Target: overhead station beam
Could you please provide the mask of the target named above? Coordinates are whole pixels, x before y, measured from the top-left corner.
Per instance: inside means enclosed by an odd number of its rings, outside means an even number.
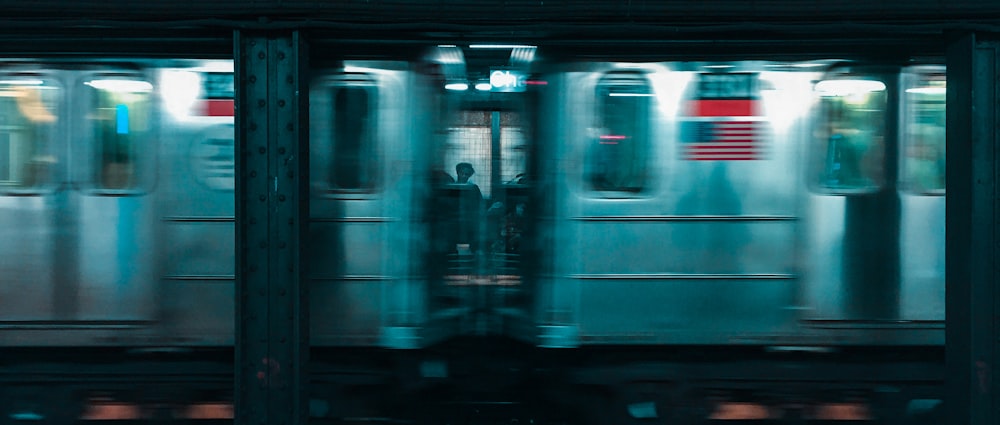
[[[947,236],[946,343],[948,396],[946,403],[949,421],[969,425],[997,424],[1000,399],[995,383],[1000,336],[998,332],[997,261],[1000,254],[997,231],[999,188],[997,182],[1000,171],[997,143],[1000,139],[998,121],[998,72],[1000,68],[1000,41],[972,33],[952,43],[948,53],[947,134]]]
[[[257,33],[237,32],[235,37],[236,107],[236,219],[237,223],[236,360],[236,424],[292,425],[305,423],[308,415],[307,375],[308,349],[308,305],[305,264],[302,257],[308,222],[308,113],[307,84],[304,80],[306,54],[299,32]]]

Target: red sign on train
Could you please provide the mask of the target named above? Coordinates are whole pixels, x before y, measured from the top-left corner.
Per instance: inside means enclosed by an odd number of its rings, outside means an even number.
[[[203,74],[202,89],[203,87],[203,95],[201,100],[200,113],[201,116],[223,117],[230,117],[234,116],[234,96],[235,86],[234,74],[230,72],[209,72]]]
[[[765,142],[766,120],[761,114],[760,101],[757,95],[757,74],[747,73],[732,73],[730,74],[700,74],[695,82],[696,88],[693,98],[686,103],[681,116],[680,130],[681,152],[683,158],[689,160],[752,160],[763,159],[766,152]]]

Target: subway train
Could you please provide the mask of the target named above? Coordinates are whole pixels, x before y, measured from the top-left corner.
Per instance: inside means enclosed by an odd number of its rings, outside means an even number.
[[[382,368],[372,376],[397,373],[437,383],[455,378],[461,367],[439,348],[457,340],[492,338],[531,351],[549,374],[553,393],[565,393],[562,383],[607,380],[599,371],[617,367],[627,376],[664,353],[764,350],[770,352],[829,353],[841,350],[885,350],[891,353],[944,347],[945,69],[939,62],[890,64],[835,59],[784,61],[611,61],[548,59],[536,46],[441,46],[418,59],[317,61],[309,90],[310,200],[308,246],[310,337],[316,363],[338,364],[340,352],[379,352],[410,366]],[[0,347],[28,349],[213,350],[234,346],[235,216],[233,61],[180,59],[47,59],[0,60],[0,154],[0,232],[4,261],[0,263]],[[312,407],[316,416],[363,415],[331,401],[352,387],[332,378],[333,394]],[[568,362],[575,353],[646,353],[661,349],[626,366],[595,354],[590,362]],[[491,366],[532,363],[506,350],[488,349]],[[629,417],[644,418],[645,403],[626,401]],[[876,388],[872,383],[846,389],[833,398]]]

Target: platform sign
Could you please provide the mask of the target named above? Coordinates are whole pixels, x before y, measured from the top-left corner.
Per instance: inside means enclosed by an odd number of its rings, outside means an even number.
[[[527,76],[520,72],[515,70],[505,69],[492,69],[490,76],[491,92],[525,92]]]
[[[766,152],[767,121],[761,114],[757,74],[751,73],[726,73],[724,74],[700,74],[695,81],[696,85],[691,98],[685,103],[680,120],[680,144],[682,157],[687,160],[754,160],[763,159]]]

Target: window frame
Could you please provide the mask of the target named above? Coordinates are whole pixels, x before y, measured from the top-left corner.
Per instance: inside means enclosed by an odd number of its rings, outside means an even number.
[[[50,165],[48,179],[40,183],[29,187],[0,184],[0,196],[38,196],[52,193],[57,189],[65,168],[62,164],[65,159],[64,135],[67,122],[65,111],[67,106],[67,88],[57,76],[45,71],[25,69],[26,70],[12,70],[0,73],[0,79],[8,81],[25,80],[42,80],[45,86],[57,89],[56,102],[52,111],[56,117],[56,122],[52,124],[49,130],[50,138],[47,142],[48,148],[44,155],[52,158],[56,161]]]
[[[582,181],[585,192],[592,197],[606,199],[634,199],[648,197],[654,183],[652,162],[655,158],[656,150],[654,145],[656,100],[655,92],[646,70],[636,69],[602,71],[594,83],[593,90],[592,132],[585,135],[588,146],[584,150]],[[594,181],[597,176],[593,160],[602,155],[598,152],[602,134],[596,134],[605,130],[607,116],[605,112],[607,105],[605,99],[611,96],[615,87],[632,89],[618,92],[634,94],[623,98],[649,99],[644,106],[645,119],[639,120],[637,116],[633,117],[644,132],[642,143],[638,148],[645,150],[638,174],[639,183],[634,190],[625,190],[619,185],[612,188],[598,188]]]
[[[82,144],[86,155],[85,165],[81,171],[86,174],[78,176],[84,193],[96,196],[142,196],[152,191],[155,185],[157,176],[155,160],[158,149],[158,139],[160,135],[158,117],[160,110],[157,82],[155,78],[140,72],[124,69],[84,73],[74,84],[74,90],[83,94],[75,96],[73,107],[81,111],[86,111],[73,119],[79,135],[71,134],[71,149]],[[126,187],[107,187],[102,178],[104,164],[104,141],[95,137],[99,130],[94,120],[88,118],[89,112],[100,101],[97,95],[102,89],[86,84],[103,79],[146,82],[152,86],[146,96],[148,128],[138,140],[129,142],[133,152],[133,179],[135,183]]]
[[[318,134],[311,130],[311,149],[324,149],[328,151],[315,166],[323,167],[323,172],[314,174],[322,178],[312,180],[324,196],[341,198],[364,197],[381,193],[384,189],[384,164],[378,160],[381,143],[382,130],[378,126],[381,116],[379,108],[381,91],[377,76],[364,72],[345,72],[341,71],[318,78],[310,88],[311,99],[322,94],[331,93],[328,99],[329,111],[318,111],[310,107],[310,120],[321,119],[331,120],[328,130]],[[368,110],[367,135],[366,140],[369,146],[360,146],[359,151],[366,152],[374,159],[370,171],[370,183],[363,187],[349,188],[335,187],[334,172],[339,150],[335,136],[336,128],[332,121],[336,115],[336,100],[332,94],[344,88],[363,88],[368,96],[367,102]],[[327,138],[318,144],[316,137]],[[322,117],[315,114],[318,112],[329,114]]]
[[[847,70],[832,70],[814,84],[814,94],[816,98],[816,117],[814,121],[815,132],[810,138],[808,167],[809,171],[808,186],[814,192],[822,194],[848,196],[878,193],[891,184],[889,172],[885,167],[885,156],[889,154],[890,144],[898,142],[891,139],[890,128],[892,91],[897,89],[890,84],[895,80],[886,76],[884,71],[874,70],[870,72]],[[833,132],[827,129],[832,125],[829,118],[828,104],[817,86],[826,81],[872,81],[881,83],[884,88],[871,92],[881,92],[884,99],[881,106],[882,121],[880,129],[881,144],[876,148],[881,150],[876,157],[881,159],[873,184],[865,186],[850,186],[838,187],[830,186],[824,181],[829,172],[828,165],[830,145]],[[823,134],[825,140],[819,140],[819,134]],[[870,177],[865,174],[860,174],[861,177]],[[845,97],[844,94],[832,97]],[[859,168],[861,163],[859,158],[858,162]]]

